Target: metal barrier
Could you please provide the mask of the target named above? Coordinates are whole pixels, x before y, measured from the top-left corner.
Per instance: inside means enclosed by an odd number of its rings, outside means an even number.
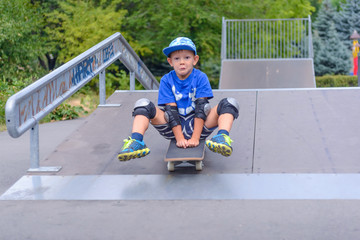
[[[307,18],[291,19],[278,19],[256,20],[231,20],[223,18],[222,25],[222,43],[221,56],[222,60],[229,59],[275,59],[298,58],[313,58],[311,27],[311,19],[310,16]]]
[[[116,33],[50,73],[35,82],[12,96],[8,100],[5,108],[7,129],[10,136],[17,138],[30,129],[30,160],[31,162],[29,172],[40,172],[59,171],[62,167],[39,167],[39,129],[38,122],[97,75],[99,74],[99,88],[100,106],[120,106],[114,105],[106,104],[105,79],[105,69],[114,62],[119,59],[126,67],[130,72],[130,90],[135,90],[135,78],[147,89],[159,89],[159,83],[140,59],[125,39],[120,33]]]

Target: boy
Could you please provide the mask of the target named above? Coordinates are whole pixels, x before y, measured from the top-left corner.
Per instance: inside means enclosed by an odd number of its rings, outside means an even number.
[[[167,139],[175,139],[177,146],[182,148],[195,147],[199,144],[199,140],[207,137],[218,127],[219,131],[212,139],[206,141],[206,145],[211,151],[219,153],[225,156],[230,156],[232,152],[231,141],[229,134],[233,122],[238,116],[239,110],[239,106],[237,102],[234,98],[227,98],[223,99],[213,108],[210,107],[208,99],[214,98],[212,91],[207,75],[194,67],[199,59],[196,50],[196,46],[189,38],[183,37],[179,37],[172,41],[167,48],[163,49],[163,53],[167,56],[167,62],[175,69],[163,76],[160,83],[158,98],[158,105],[164,109],[157,107],[149,100],[144,98],[139,100],[135,103],[133,114],[134,118],[131,137],[124,140],[125,144],[118,156],[119,161],[126,161],[135,158],[143,157],[150,153],[150,150],[143,141],[143,137],[150,123]]]

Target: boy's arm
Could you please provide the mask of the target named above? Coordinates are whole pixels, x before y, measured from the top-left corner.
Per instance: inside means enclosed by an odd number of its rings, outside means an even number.
[[[190,147],[195,147],[199,145],[199,142],[203,128],[205,122],[204,117],[206,120],[206,117],[208,113],[206,113],[206,108],[207,108],[211,105],[208,105],[208,103],[207,98],[200,98],[198,99],[202,101],[195,101],[196,105],[194,123],[194,128],[193,133],[191,139],[188,140],[189,146]]]
[[[204,120],[200,118],[195,118],[194,121],[194,128],[193,133],[191,139],[188,140],[188,143],[189,147],[195,147],[199,145],[199,142],[202,130],[203,130],[204,122]]]
[[[182,130],[181,125],[178,125],[174,127],[173,126],[172,130],[175,136],[176,142],[177,147],[183,148],[187,148],[188,146],[188,142],[185,138],[182,132]]]
[[[176,140],[176,143],[177,147],[185,148],[188,147],[188,142],[185,138],[182,132],[182,128],[181,125],[176,125],[178,126],[174,126],[172,129],[173,132]],[[177,106],[176,103],[170,103],[168,104],[165,105],[176,106]]]

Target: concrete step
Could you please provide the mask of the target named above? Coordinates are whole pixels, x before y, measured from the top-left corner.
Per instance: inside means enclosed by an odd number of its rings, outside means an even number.
[[[24,176],[1,196],[0,200],[335,200],[360,199],[360,174],[209,174],[176,174],[172,175],[90,175],[68,176]]]

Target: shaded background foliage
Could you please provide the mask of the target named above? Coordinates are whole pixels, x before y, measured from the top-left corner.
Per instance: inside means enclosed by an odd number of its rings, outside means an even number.
[[[4,124],[4,108],[7,98],[12,94],[78,55],[116,32],[121,32],[151,71],[158,79],[170,69],[162,50],[175,38],[179,36],[188,36],[196,43],[200,60],[198,67],[207,73],[213,87],[217,87],[220,70],[221,28],[222,16],[231,19],[256,19],[291,18],[306,17],[313,14],[313,21],[322,5],[322,0],[241,0],[237,1],[227,0],[185,0],[181,1],[163,0],[156,1],[144,0],[0,0],[0,124]],[[107,68],[106,85],[108,94],[117,89],[129,89],[129,79],[127,71],[119,61]],[[357,4],[360,0],[330,0],[335,12],[339,12],[339,18],[343,25],[350,22],[345,19],[348,12],[357,12],[350,8],[351,4]],[[84,95],[88,95],[98,87],[95,79],[80,92]],[[351,23],[355,22],[356,28],[358,23],[352,19]],[[339,27],[335,24],[336,34]],[[341,40],[343,35],[337,35]],[[348,11],[341,15],[341,11]],[[138,83],[137,88],[142,88]],[[323,26],[319,22],[318,27]],[[348,47],[344,44],[346,51]]]

